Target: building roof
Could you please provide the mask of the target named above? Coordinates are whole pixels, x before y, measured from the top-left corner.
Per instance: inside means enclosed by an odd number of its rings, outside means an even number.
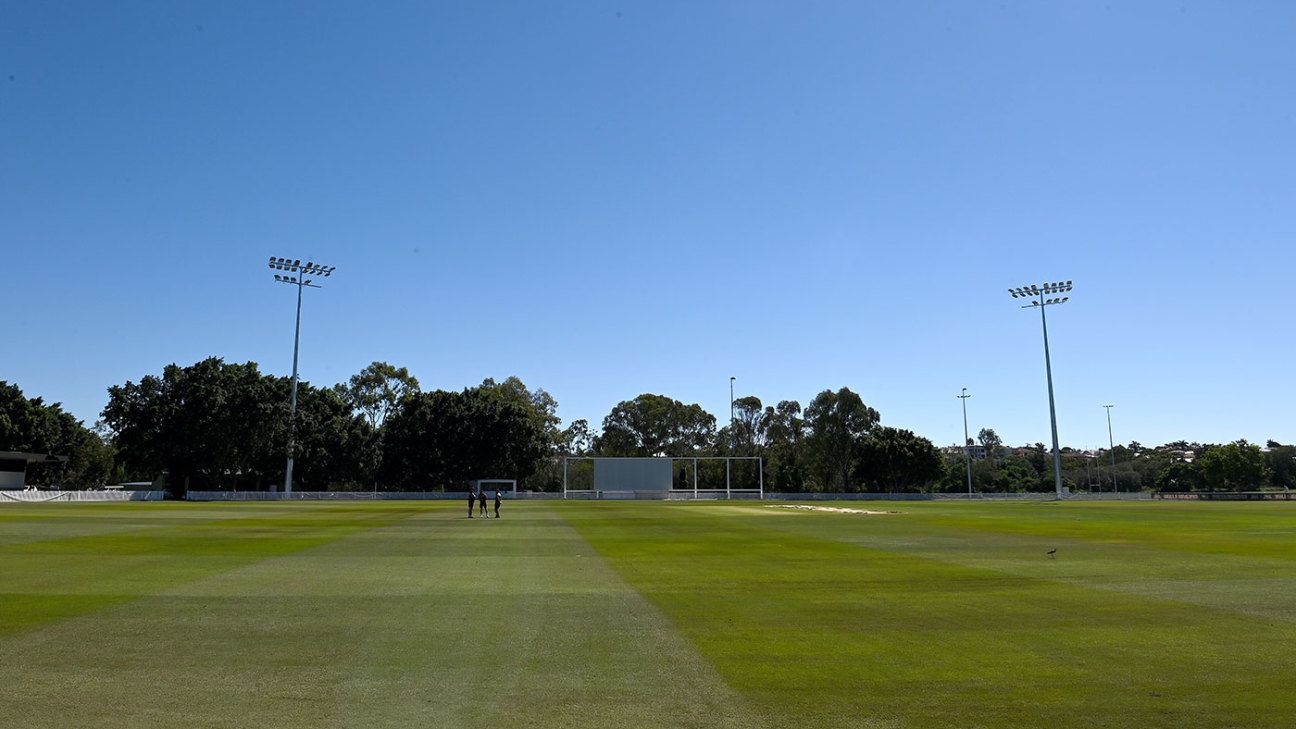
[[[22,460],[29,464],[41,462],[66,462],[70,457],[50,454],[12,451],[0,451],[0,460]]]

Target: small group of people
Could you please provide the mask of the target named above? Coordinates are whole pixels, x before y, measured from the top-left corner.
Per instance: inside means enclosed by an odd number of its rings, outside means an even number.
[[[487,498],[484,490],[480,490],[475,494],[471,491],[468,492],[468,518],[474,518],[473,512],[475,504],[479,505],[479,514],[484,518],[490,518],[487,511]],[[501,498],[500,491],[496,490],[494,497],[494,517],[498,519],[500,515]]]

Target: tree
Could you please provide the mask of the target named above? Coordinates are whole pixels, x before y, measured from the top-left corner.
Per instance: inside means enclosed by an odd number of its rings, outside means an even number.
[[[350,403],[334,388],[303,387],[299,385],[295,433],[295,463],[294,478],[297,488],[304,490],[324,490],[336,486],[369,488],[372,484],[380,459],[380,444],[378,433],[367,417],[355,413]],[[282,453],[274,453],[259,471],[274,474],[281,465]],[[275,390],[283,386],[276,380]]]
[[[1170,462],[1155,478],[1155,486],[1158,490],[1173,492],[1185,492],[1203,490],[1205,485],[1201,469],[1194,463],[1182,461]]]
[[[793,400],[783,400],[774,407],[767,407],[765,413],[766,429],[766,475],[771,490],[794,492],[803,491],[808,475],[808,469],[804,452],[804,442],[806,434],[805,420],[801,417],[802,409],[799,403]]]
[[[508,401],[515,403],[527,411],[545,433],[553,450],[557,450],[561,443],[562,434],[559,428],[561,421],[557,414],[558,403],[555,398],[543,389],[539,388],[532,391],[517,376],[511,376],[502,382],[497,383],[493,378],[486,378],[478,388],[484,391],[491,391]]]
[[[857,474],[862,483],[883,487],[888,491],[898,492],[924,489],[942,478],[945,469],[941,455],[932,442],[907,430],[883,426],[874,428],[862,441]]]
[[[263,487],[282,478],[288,438],[290,379],[260,374],[257,363],[227,363],[215,356],[186,367],[167,365],[160,377],[153,375],[109,389],[109,402],[101,415],[127,473],[150,479],[166,471],[168,487],[175,494],[189,487]],[[337,390],[325,392],[304,382],[299,383],[294,449],[300,484],[314,488],[365,480],[375,458],[366,447],[374,432],[362,417],[354,414]]]
[[[35,464],[28,472],[27,481],[33,484],[80,488],[103,485],[117,476],[112,450],[100,437],[56,403],[47,406],[40,397],[28,399],[17,385],[0,380],[0,450],[19,451],[68,456],[67,462]]]
[[[259,372],[255,363],[229,364],[218,358],[209,358],[190,366],[167,365],[160,378],[150,374],[139,381],[109,388],[109,401],[103,412],[103,420],[113,434],[113,440],[128,471],[150,478],[166,470],[170,477],[168,487],[177,492],[196,479],[201,487],[228,483],[231,476],[256,473],[266,467],[272,451],[283,453],[287,440],[288,404],[286,398],[279,398],[271,382]]]
[[[413,395],[405,399],[386,424],[381,472],[385,483],[400,488],[433,489],[452,487],[461,488],[470,480],[481,478],[513,478],[523,481],[532,475],[552,447],[552,441],[530,408],[494,387],[484,386],[457,392],[438,391]]]
[[[1234,490],[1238,491],[1261,488],[1269,483],[1271,471],[1263,453],[1258,446],[1250,443],[1243,439],[1224,445],[1213,447],[1205,451],[1196,462],[1200,469],[1205,483],[1210,490]]]
[[[877,411],[865,405],[859,395],[845,387],[836,392],[825,390],[818,394],[806,409],[806,420],[809,431],[806,441],[807,449],[823,488],[848,489],[852,469],[857,461],[863,439],[879,421],[880,417]]]
[[[418,380],[404,367],[398,368],[386,362],[375,361],[350,378],[346,385],[337,385],[334,390],[355,410],[362,414],[372,428],[379,429],[404,397],[420,392]]]
[[[734,400],[734,416],[730,438],[730,445],[734,452],[741,455],[755,455],[765,444],[769,414],[763,409],[761,400],[755,396],[745,396]]]
[[[1296,446],[1290,445],[1284,445],[1271,440],[1267,444],[1266,458],[1272,473],[1271,480],[1274,486],[1289,490],[1296,487]]]
[[[604,419],[602,432],[594,441],[594,450],[602,456],[682,456],[712,445],[715,438],[715,418],[696,404],[686,404],[665,396],[645,393],[632,400],[619,402]]]
[[[978,432],[977,439],[985,450],[986,458],[992,460],[996,459],[1002,446],[1002,441],[995,431],[990,428],[983,428]]]
[[[559,452],[565,455],[574,456],[586,456],[592,448],[594,438],[590,432],[587,419],[579,419],[574,421],[566,428],[561,431],[559,442]]]

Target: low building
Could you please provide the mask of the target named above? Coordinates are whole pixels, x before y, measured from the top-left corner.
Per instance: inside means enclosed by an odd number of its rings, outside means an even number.
[[[0,451],[0,489],[20,490],[26,487],[25,479],[27,468],[33,464],[63,463],[67,461],[69,457],[48,454],[10,451]]]
[[[942,450],[948,457],[957,458],[965,458],[965,453],[973,460],[982,460],[986,458],[986,448],[981,445],[972,445],[967,447],[956,445],[951,445]]]

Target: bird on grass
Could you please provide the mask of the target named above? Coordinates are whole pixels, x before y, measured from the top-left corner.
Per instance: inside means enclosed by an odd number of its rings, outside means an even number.
[[[1054,559],[1057,551],[1056,547],[1052,549],[1048,550],[1047,554],[1050,559]]]

